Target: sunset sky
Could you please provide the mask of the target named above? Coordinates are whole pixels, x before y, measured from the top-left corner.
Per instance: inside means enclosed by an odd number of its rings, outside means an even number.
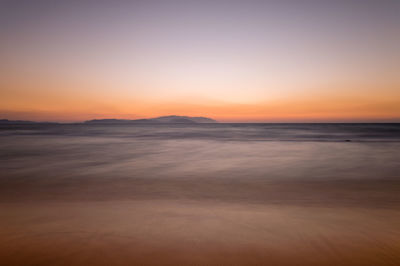
[[[139,118],[169,115],[207,116],[224,122],[329,122],[400,121],[400,0],[296,1],[190,1],[31,1],[1,0],[0,8],[0,118],[46,121],[79,121],[96,118]]]

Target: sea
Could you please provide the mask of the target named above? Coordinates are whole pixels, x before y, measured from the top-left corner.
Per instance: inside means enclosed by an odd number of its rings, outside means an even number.
[[[6,265],[400,265],[400,124],[379,123],[367,124],[353,123],[311,124],[227,123],[193,124],[15,124],[0,124],[0,260]]]

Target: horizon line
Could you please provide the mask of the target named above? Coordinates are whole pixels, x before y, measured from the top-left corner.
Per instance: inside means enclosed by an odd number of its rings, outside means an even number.
[[[213,120],[217,123],[222,124],[369,124],[367,123],[376,124],[386,124],[384,123],[393,124],[400,124],[400,118],[366,119],[343,119],[321,120],[286,121],[283,120],[279,121],[254,121],[250,120],[234,121],[220,121],[209,117],[203,116],[185,116],[188,117],[198,117],[209,118]],[[84,120],[73,120],[69,121],[65,120],[46,120],[16,119],[0,118],[0,122],[3,121],[23,123],[32,123],[65,124],[77,124],[84,123],[88,121],[97,120],[110,120],[133,121],[139,120],[152,119],[153,118],[138,118],[134,119],[118,118],[96,118]],[[173,116],[181,116],[179,115],[169,115],[165,116],[153,117],[155,118]],[[167,123],[160,123],[154,122],[154,124],[169,124]],[[197,123],[200,124],[213,124],[213,122],[208,123]],[[178,124],[186,124],[184,123],[175,123]]]

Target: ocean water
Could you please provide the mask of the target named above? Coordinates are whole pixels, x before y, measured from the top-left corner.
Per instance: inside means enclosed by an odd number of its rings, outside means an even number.
[[[353,265],[400,265],[400,124],[149,124],[128,125],[42,124],[19,125],[0,125],[0,258],[9,265]]]

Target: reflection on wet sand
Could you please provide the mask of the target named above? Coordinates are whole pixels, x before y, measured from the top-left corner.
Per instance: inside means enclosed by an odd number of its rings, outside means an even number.
[[[117,202],[92,202],[25,204],[2,204],[0,256],[7,265],[178,265],[398,265],[400,258],[400,211],[396,210],[353,208],[294,207],[278,205],[234,204],[188,201],[121,201]]]

